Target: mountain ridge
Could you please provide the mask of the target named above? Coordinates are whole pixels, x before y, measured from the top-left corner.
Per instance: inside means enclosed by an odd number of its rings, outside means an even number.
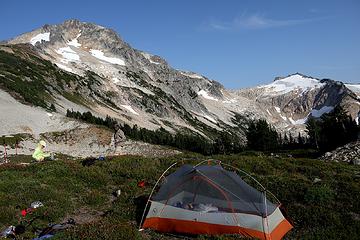
[[[263,118],[273,125],[280,131],[300,132],[305,135],[304,124],[307,117],[311,114],[324,108],[328,110],[338,104],[343,105],[355,120],[360,110],[357,95],[343,84],[330,80],[321,80],[298,73],[291,74],[286,77],[277,78],[272,83],[246,89],[228,90],[217,81],[211,80],[200,74],[189,71],[177,70],[168,65],[165,59],[133,48],[127,43],[114,31],[95,24],[81,22],[77,20],[68,20],[61,24],[47,25],[9,40],[6,45],[15,47],[18,43],[29,44],[34,51],[40,56],[62,70],[78,79],[66,87],[66,94],[77,94],[91,103],[87,109],[100,116],[109,115],[122,121],[151,129],[162,127],[172,132],[183,131],[188,131],[207,136],[210,128],[216,131],[224,131],[238,135],[241,141],[245,141],[244,129],[244,122],[236,122],[237,115],[249,120]],[[64,101],[56,98],[54,103],[62,114],[66,111]],[[80,78],[84,83],[78,82]],[[352,89],[357,89],[355,84]]]

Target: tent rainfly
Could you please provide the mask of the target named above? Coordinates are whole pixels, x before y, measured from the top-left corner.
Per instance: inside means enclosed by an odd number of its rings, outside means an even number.
[[[265,189],[258,181],[254,180],[261,187],[262,191],[259,191],[249,185],[238,175],[232,171],[225,170],[221,165],[230,167],[232,166],[219,163],[218,165],[201,165],[202,163],[195,166],[189,165],[184,165],[175,172],[165,178],[158,192],[154,194],[155,189],[168,170],[176,164],[176,163],[169,167],[159,179],[153,189],[146,206],[140,224],[140,230],[149,228],[161,232],[173,233],[217,235],[224,234],[235,234],[267,240],[279,240],[293,227],[283,215],[279,208],[281,204],[275,204],[269,201],[266,196],[268,192]],[[250,177],[247,173],[240,171]]]

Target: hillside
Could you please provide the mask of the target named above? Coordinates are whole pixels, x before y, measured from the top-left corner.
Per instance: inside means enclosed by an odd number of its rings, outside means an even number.
[[[40,107],[44,110],[33,109],[42,116],[39,121],[47,120],[45,110],[54,112],[54,124],[41,130],[36,124],[36,119],[25,124],[7,116],[0,119],[4,123],[12,122],[9,131],[2,134],[25,132],[36,134],[43,132],[58,131],[57,126],[68,120],[63,118],[67,108],[82,112],[91,111],[94,115],[104,117],[108,115],[120,122],[153,130],[163,128],[172,133],[179,132],[198,135],[214,140],[222,130],[236,137],[243,145],[246,141],[244,133],[248,120],[264,118],[280,132],[291,132],[295,137],[299,132],[304,135],[304,123],[309,116],[319,117],[339,105],[343,106],[354,119],[358,119],[360,104],[358,97],[359,85],[349,84],[327,79],[318,79],[298,73],[283,77],[278,77],[272,83],[247,89],[231,90],[224,88],[221,84],[198,73],[174,69],[161,57],[133,48],[114,31],[92,23],[81,22],[77,20],[68,20],[61,24],[47,25],[9,40],[0,46],[0,92],[5,91],[24,104]],[[19,112],[23,107],[10,100],[6,112]],[[71,124],[64,129],[73,128]]]
[[[30,229],[37,227],[42,229],[51,221],[57,223],[72,217],[79,223],[74,227],[59,233],[54,239],[100,239],[135,239],[183,239],[184,237],[162,234],[147,230],[143,232],[137,232],[137,222],[141,213],[144,200],[160,175],[172,162],[187,159],[191,162],[198,162],[204,158],[197,155],[183,155],[175,157],[159,158],[120,157],[97,161],[94,165],[87,167],[82,166],[79,160],[69,158],[64,156],[58,161],[29,165],[16,165],[17,162],[30,162],[30,156],[20,156],[11,158],[12,163],[0,166],[0,229],[16,223],[21,210],[14,208],[19,205],[21,209],[38,199],[44,203],[44,207],[28,217],[30,218],[46,211],[48,213],[47,218],[37,219],[19,239],[28,239],[34,236]],[[360,226],[360,184],[359,169],[355,166],[338,163],[326,162],[304,158],[286,158],[287,153],[282,154],[278,157],[273,157],[258,153],[244,153],[243,155],[223,156],[212,157],[233,165],[252,174],[256,178],[281,201],[294,224],[294,229],[287,234],[285,239],[358,239]],[[189,239],[238,239],[238,236],[218,237],[194,236]],[[113,191],[121,189],[121,195],[117,198],[111,195]],[[137,183],[142,180],[146,181],[145,188],[138,187]]]

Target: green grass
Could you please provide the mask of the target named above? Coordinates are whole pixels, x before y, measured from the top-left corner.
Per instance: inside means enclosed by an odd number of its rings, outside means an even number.
[[[150,193],[151,188],[161,174],[172,162],[187,159],[197,159],[191,161],[196,162],[204,159],[201,155],[188,154],[168,158],[118,157],[97,162],[89,167],[83,167],[80,161],[63,156],[58,161],[41,163],[27,166],[11,165],[0,165],[0,230],[10,225],[17,224],[19,211],[15,208],[18,204],[22,209],[29,205],[32,201],[39,200],[43,202],[45,206],[41,211],[47,211],[49,217],[55,222],[60,222],[70,216],[74,216],[81,209],[91,212],[101,212],[103,216],[98,216],[100,220],[74,227],[58,234],[54,239],[183,239],[170,235],[157,233],[149,230],[142,232],[137,232],[137,220],[141,212],[136,205],[137,199]],[[360,178],[355,176],[360,172],[360,167],[339,163],[327,163],[312,159],[279,157],[273,158],[257,152],[249,152],[241,155],[219,156],[211,157],[242,169],[253,175],[269,190],[276,195],[283,204],[292,220],[295,228],[286,235],[285,239],[357,239],[360,234],[360,221],[353,217],[360,214]],[[238,239],[238,236],[221,236],[217,237],[195,236],[194,239]],[[9,159],[13,162],[28,162],[32,159],[28,156],[19,156]],[[34,221],[33,226],[40,227],[45,227],[48,222],[47,218]],[[119,188],[123,192],[119,198],[111,200],[111,193]],[[137,188],[137,183],[144,179],[148,185],[144,188]],[[21,235],[19,239],[25,239],[34,237],[29,230],[26,234]],[[314,178],[320,178],[322,182],[314,183]]]

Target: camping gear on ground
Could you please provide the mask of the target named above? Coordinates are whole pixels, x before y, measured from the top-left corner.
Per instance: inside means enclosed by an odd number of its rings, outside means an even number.
[[[105,156],[104,156],[100,155],[102,156],[97,157],[99,158],[89,157],[81,161],[82,165],[85,166],[90,166],[94,164],[96,164],[94,163],[98,160],[101,161],[105,161]]]
[[[145,181],[143,180],[139,182],[138,182],[137,186],[141,188],[145,187]]]
[[[16,234],[15,233],[15,226],[11,226],[13,225],[10,226],[3,231],[0,236],[0,237],[5,238],[12,238],[10,237],[14,238]]]
[[[121,190],[119,189],[115,191],[114,190],[113,195],[115,197],[119,197],[121,194]]]
[[[151,228],[160,232],[176,233],[217,235],[222,234],[240,234],[245,236],[263,239],[279,240],[293,227],[283,215],[279,208],[280,204],[274,204],[266,197],[272,194],[268,191],[255,179],[245,172],[226,164],[216,161],[216,165],[202,165],[205,161],[195,166],[186,164],[181,167],[175,172],[167,176],[164,180],[158,192],[153,195],[155,189],[165,175],[176,163],[172,165],[164,172],[155,185],[151,193],[140,222],[140,230]],[[234,170],[244,175],[244,179],[248,178],[255,182],[259,190],[251,186],[242,179]],[[225,169],[223,167],[231,168],[232,172]],[[278,201],[275,196],[272,197]]]
[[[49,238],[53,237],[56,233],[60,231],[68,228],[76,224],[75,220],[73,218],[69,218],[66,222],[58,224],[49,224],[49,226],[43,229],[38,233],[38,237],[33,239],[34,240],[40,240]]]
[[[44,206],[42,202],[39,201],[35,201],[30,204],[30,208],[37,209],[35,208],[43,207]]]

